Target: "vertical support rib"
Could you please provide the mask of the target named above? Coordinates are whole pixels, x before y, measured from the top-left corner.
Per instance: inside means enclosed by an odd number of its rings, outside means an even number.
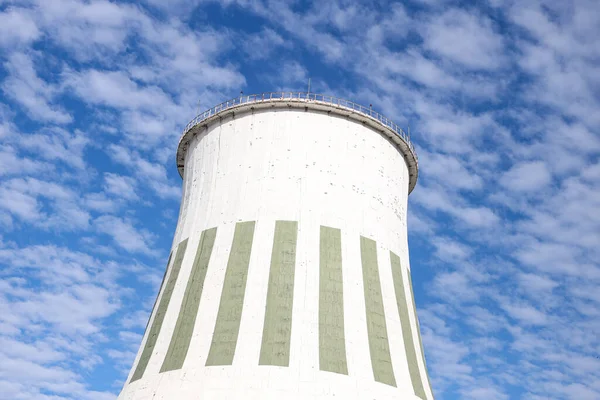
[[[360,241],[366,311],[369,345],[374,379],[379,382],[396,387],[396,383],[391,358],[383,303],[377,259],[377,253],[376,242],[372,240],[361,236]]]
[[[217,228],[212,228],[202,232],[194,261],[181,306],[176,324],[167,353],[163,362],[160,372],[171,371],[182,367],[188,351],[196,319],[205,279],[209,263],[217,232]]]
[[[297,221],[276,221],[270,269],[265,315],[259,365],[289,366],[290,347],[294,286],[297,235]]]
[[[238,337],[245,292],[250,257],[255,225],[254,221],[236,223],[232,246],[228,262],[214,331],[211,345],[205,366],[224,365],[232,365]]]
[[[400,259],[397,255],[390,251],[390,255],[396,299],[401,326],[405,350],[412,384],[415,395],[421,399],[426,400],[426,396],[421,375],[419,369],[413,336],[413,332],[411,327],[408,308]]]
[[[321,370],[348,375],[346,355],[344,327],[343,286],[341,244],[341,233],[339,229],[320,226],[320,267],[319,290],[319,358]]]
[[[161,329],[164,318],[176,283],[187,246],[188,239],[184,239],[178,246],[173,267],[166,284],[164,292],[161,297],[157,311],[149,332],[148,337],[138,364],[130,382],[134,382],[142,377],[148,364]]]

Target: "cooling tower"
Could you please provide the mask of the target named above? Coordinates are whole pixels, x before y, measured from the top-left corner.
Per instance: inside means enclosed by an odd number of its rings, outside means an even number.
[[[333,97],[302,93],[269,93],[235,98],[197,116],[185,129],[177,150],[177,166],[183,178],[183,193],[179,217],[166,272],[138,353],[119,399],[125,400],[354,399],[433,399],[427,372],[412,288],[407,237],[407,199],[417,180],[417,157],[408,136],[389,120],[366,107]]]

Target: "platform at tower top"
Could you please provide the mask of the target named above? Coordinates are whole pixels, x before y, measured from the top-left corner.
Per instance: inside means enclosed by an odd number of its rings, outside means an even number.
[[[227,117],[260,110],[279,109],[303,109],[307,111],[319,111],[349,118],[385,135],[396,144],[406,161],[409,173],[409,194],[415,188],[418,176],[418,159],[409,134],[388,118],[368,107],[343,99],[332,96],[305,92],[269,92],[257,94],[242,95],[219,104],[199,114],[186,125],[179,142],[176,157],[177,166],[180,176],[183,176],[186,152],[193,137],[210,125]]]

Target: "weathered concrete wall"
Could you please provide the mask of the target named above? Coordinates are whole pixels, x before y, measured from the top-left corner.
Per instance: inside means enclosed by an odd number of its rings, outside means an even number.
[[[376,399],[433,399],[422,354],[410,283],[406,219],[408,188],[408,169],[400,152],[389,139],[353,120],[313,111],[278,109],[232,116],[208,127],[193,139],[186,154],[182,204],[172,250],[177,255],[178,245],[187,239],[185,254],[157,336],[152,338],[152,353],[140,377],[138,365],[154,329],[155,309],[130,375],[119,399]],[[209,231],[212,236],[209,255],[197,256]],[[189,284],[190,277],[203,282]],[[191,286],[200,298],[192,298]]]

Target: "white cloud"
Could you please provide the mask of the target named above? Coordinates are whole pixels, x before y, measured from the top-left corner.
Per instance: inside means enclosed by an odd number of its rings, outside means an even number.
[[[22,149],[48,161],[60,161],[67,165],[79,169],[83,169],[86,165],[84,158],[84,153],[90,141],[83,133],[77,130],[71,132],[55,127],[42,129],[35,133],[22,134],[13,142]]]
[[[160,198],[170,199],[179,198],[181,194],[180,188],[172,185],[168,180],[166,170],[162,164],[155,162],[151,162],[144,158],[137,152],[121,146],[111,145],[109,148],[109,156],[115,161],[132,169],[137,176],[145,181],[155,192]]]
[[[431,241],[436,248],[436,255],[444,260],[456,260],[465,259],[469,257],[471,253],[471,249],[457,241],[449,238],[437,237]]]
[[[53,105],[54,97],[58,91],[57,88],[40,78],[36,72],[33,61],[30,55],[23,53],[13,53],[4,65],[9,72],[9,75],[2,84],[2,89],[7,96],[15,100],[26,110],[30,117],[37,120],[64,124],[72,122],[72,116],[68,113],[62,110],[60,106]]]
[[[544,313],[529,305],[505,304],[504,303],[503,307],[507,312],[510,316],[518,320],[522,323],[526,325],[532,324],[533,325],[545,325],[548,321],[547,315]]]
[[[109,197],[104,193],[87,193],[83,201],[87,208],[91,210],[100,212],[105,213],[111,213],[117,211],[119,207],[118,203],[113,198]]]
[[[206,0],[174,0],[167,4],[160,0],[142,0],[146,3],[160,9],[162,11],[168,13],[183,15],[190,13],[197,6]],[[225,3],[230,0],[224,0]]]
[[[40,209],[40,205],[37,200],[36,197],[19,190],[16,188],[0,187],[0,207],[1,207],[18,217],[26,221],[33,221],[39,219],[41,210]]]
[[[415,105],[415,111],[419,114],[422,121],[418,135],[419,140],[425,140],[433,147],[442,152],[461,154],[475,153],[473,146],[479,142],[484,135],[492,141],[500,141],[505,134],[506,128],[501,127],[494,119],[491,113],[484,113],[477,115],[457,109],[453,106],[436,103],[428,99],[418,99]]]
[[[534,161],[530,162],[525,162],[515,165],[500,178],[500,183],[508,190],[518,192],[526,192],[535,193],[547,187],[552,182],[552,177],[545,163],[541,161]]]
[[[130,177],[117,175],[112,173],[105,173],[104,180],[105,178],[105,188],[106,192],[110,193],[118,197],[128,200],[134,200],[138,198],[138,196],[135,189],[136,185],[136,181]]]
[[[155,86],[151,86],[141,87],[129,78],[126,73],[119,71],[107,71],[89,70],[82,73],[68,73],[66,80],[66,85],[70,87],[85,101],[91,104],[103,105],[121,109],[140,109],[153,110],[157,108],[166,111],[174,111],[174,105],[170,97],[159,88]]]
[[[477,292],[473,290],[473,289],[470,279],[460,272],[455,271],[448,273],[441,273],[437,274],[433,283],[432,290],[433,294],[439,297],[446,299],[452,298],[459,299],[463,301],[476,300],[479,296]]]
[[[489,334],[501,331],[507,326],[509,325],[505,317],[501,314],[497,312],[492,312],[488,309],[481,306],[470,306],[464,310],[465,317],[465,322],[471,327],[485,334]],[[485,336],[486,340],[492,340],[489,336]],[[504,344],[500,344],[499,347],[503,347]],[[471,291],[474,289],[471,286]]]
[[[270,28],[264,28],[259,32],[248,35],[244,35],[241,37],[243,49],[248,57],[253,60],[267,60],[270,55],[280,47],[290,47],[290,42],[286,41],[278,32]]]
[[[421,186],[419,189],[411,194],[412,198],[418,205],[430,210],[437,211],[442,211],[462,222],[467,226],[473,228],[478,228],[493,227],[499,223],[500,219],[493,210],[483,206],[475,207],[463,204],[457,204],[456,199],[465,203],[454,194],[442,189],[438,186],[426,187]]]
[[[419,151],[419,158],[422,167],[420,171],[420,179],[424,179],[428,180],[433,179],[438,183],[450,189],[459,189],[476,190],[482,188],[483,184],[482,178],[478,175],[468,170],[465,166],[465,162],[456,156],[437,153],[432,153],[425,151]]]
[[[138,328],[138,329],[143,328],[146,326],[149,316],[147,312],[142,310],[138,310],[123,316],[121,323],[122,326],[127,329]]]
[[[448,335],[431,333],[426,332],[423,336],[424,345],[427,350],[428,361],[438,366],[434,378],[434,387],[438,388],[442,391],[450,385],[471,385],[475,380],[471,377],[472,369],[464,359],[468,356],[469,352],[468,347],[460,341],[453,341]],[[439,392],[436,392],[436,396],[440,396]],[[427,327],[425,322],[423,328]]]
[[[106,397],[111,394],[88,390],[82,370],[103,361],[98,350],[105,324],[103,320],[116,312],[120,305],[113,283],[104,279],[112,268],[110,264],[104,264],[86,254],[55,246],[30,246],[19,248],[0,248],[0,263],[4,275],[0,289],[0,306],[3,316],[3,322],[0,326],[0,383],[3,395],[14,399],[75,398],[84,399],[99,395]]]
[[[19,156],[16,150],[11,146],[0,146],[0,175],[8,175],[29,174],[41,171],[48,171],[53,169],[53,165],[28,158]]]
[[[143,336],[139,333],[128,331],[122,331],[120,332],[119,333],[119,338],[120,338],[125,341],[131,342],[137,346],[141,341]]]
[[[138,25],[144,19],[144,15],[137,7],[100,0],[89,2],[83,2],[75,0],[67,0],[59,2],[36,1],[35,17],[49,34],[49,38],[68,50],[76,59],[84,61],[92,59],[101,59],[126,49],[126,38],[132,28]]]
[[[117,246],[129,252],[138,252],[146,254],[155,254],[155,251],[151,249],[152,235],[142,229],[136,227],[129,221],[113,216],[101,216],[94,220],[94,225],[99,232],[104,233],[111,236]]]
[[[27,12],[22,9],[9,7],[0,13],[0,47],[19,46],[31,43],[40,37],[41,33],[32,17]]]
[[[291,34],[301,39],[311,48],[319,52],[322,57],[329,62],[333,62],[341,60],[344,52],[344,44],[338,39],[330,33],[315,29],[314,21],[309,20],[303,15],[294,13],[287,4],[276,1],[269,0],[265,3],[259,2],[253,2],[247,3],[253,12],[264,17],[277,24]]]
[[[476,400],[500,400],[509,399],[508,395],[497,388],[487,387],[477,387],[470,389],[462,390],[461,392],[465,399],[466,398]]]
[[[537,78],[532,82],[528,91],[531,100],[555,107],[563,113],[577,118],[589,127],[599,126],[600,118],[595,111],[600,101],[594,93],[594,89],[597,85],[598,67],[594,60],[598,59],[600,52],[592,41],[600,32],[600,18],[596,12],[597,2],[585,0],[574,3],[535,1],[523,7],[513,6],[509,8],[509,15],[512,21],[529,32],[528,40],[521,40],[518,44],[523,56],[518,61],[526,72]]]
[[[495,69],[504,65],[504,51],[503,38],[495,32],[491,19],[463,10],[452,9],[434,18],[424,28],[425,47],[443,57],[473,69]]]
[[[394,59],[386,60],[389,64],[390,71],[395,69],[400,73],[416,82],[431,88],[448,89],[455,89],[460,86],[460,82],[452,75],[447,72],[432,60],[423,56],[423,54],[414,50],[408,50],[405,55]]]
[[[518,278],[520,285],[522,285],[525,290],[534,292],[534,294],[540,291],[550,291],[558,286],[557,282],[549,278],[542,275],[527,273],[519,273]]]
[[[20,179],[15,178],[6,182],[5,186],[0,189],[0,208],[4,208],[25,221],[44,229],[51,228],[65,230],[87,229],[90,217],[89,213],[80,207],[75,192],[62,185],[33,178]]]

